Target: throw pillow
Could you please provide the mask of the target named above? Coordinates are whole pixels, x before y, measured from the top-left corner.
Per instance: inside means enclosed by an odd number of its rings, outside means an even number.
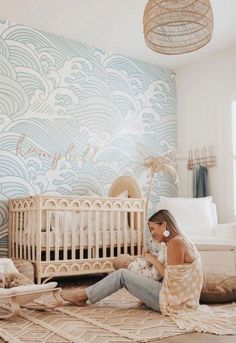
[[[212,215],[212,204],[209,197],[205,198],[196,198],[198,199],[191,198],[187,199],[183,198],[166,198],[161,201],[157,207],[158,210],[163,209],[169,210],[173,215],[177,221],[180,227],[186,235],[192,236],[196,235],[211,236],[213,233],[213,226],[215,222]]]

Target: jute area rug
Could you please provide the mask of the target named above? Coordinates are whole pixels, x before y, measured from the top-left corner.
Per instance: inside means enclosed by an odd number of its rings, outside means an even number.
[[[86,343],[135,342],[148,342],[167,337],[188,333],[189,331],[179,329],[169,318],[141,306],[140,302],[125,290],[121,290],[116,293],[108,297],[99,303],[81,308],[66,303],[65,306],[56,309],[41,311],[23,309],[22,315],[10,320],[0,321],[0,336],[5,342],[14,343],[38,342],[43,343],[64,343],[68,342],[81,343]],[[48,297],[42,297],[35,302],[42,304],[48,304],[51,299]],[[8,312],[9,307],[7,303],[1,303],[0,308],[1,312]]]

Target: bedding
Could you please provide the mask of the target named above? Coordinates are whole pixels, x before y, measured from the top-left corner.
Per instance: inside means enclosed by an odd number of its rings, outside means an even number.
[[[59,248],[63,248],[65,244],[65,238],[67,243],[67,247],[70,248],[72,247],[72,241],[74,244],[74,246],[79,247],[81,246],[81,242],[83,242],[83,247],[87,247],[88,245],[92,246],[96,246],[96,233],[94,232],[88,233],[88,229],[84,229],[84,233],[82,238],[79,234],[74,233],[74,238],[72,235],[72,231],[66,235],[62,232],[59,233],[58,238],[58,244]],[[107,247],[111,245],[112,236],[113,234],[113,245],[117,245],[119,240],[118,235],[118,230],[112,232],[110,229],[106,231],[99,231],[98,240],[98,245],[102,247],[104,243]],[[47,242],[47,233],[43,232],[41,235],[41,248],[46,250],[47,245],[49,244],[50,249],[55,248],[55,232],[50,232],[48,239],[48,244]],[[137,234],[136,230],[127,230],[126,243],[129,244],[131,243],[131,233],[132,235],[132,241],[137,244]],[[125,242],[124,233],[124,229],[120,233],[120,242]]]
[[[59,230],[63,231],[65,227],[68,232],[72,232],[72,228],[75,227],[75,231],[81,229],[79,228],[86,229],[90,226],[94,228],[97,226],[99,230],[103,230],[104,224],[104,216],[108,217],[106,223],[107,227],[113,227],[116,231],[119,226],[125,226],[123,225],[129,226],[127,212],[119,212],[115,213],[113,212],[101,211],[97,212],[95,211],[91,212],[79,211],[72,211],[65,214],[65,211],[57,211],[59,212],[51,211],[42,211],[42,224],[41,231],[44,232],[46,231],[48,226],[50,231],[55,231],[56,223],[56,217],[58,214]]]
[[[50,231],[55,231],[56,223],[56,216],[58,215],[59,226],[59,230],[63,232],[65,225],[70,233],[74,224],[76,229],[81,229],[79,228],[87,229],[90,222],[92,227],[95,227],[97,222],[100,230],[103,230],[104,223],[103,216],[108,214],[107,219],[107,227],[114,227],[116,230],[119,226],[119,220],[122,226],[129,225],[128,220],[128,212],[110,212],[110,214],[106,211],[69,211],[65,214],[65,211],[57,211],[59,212],[44,210],[46,211],[42,211],[42,224],[41,231],[44,232],[49,226]],[[114,198],[121,199],[128,199],[128,191],[124,190]],[[97,199],[101,198],[99,195],[90,193],[88,200]],[[30,227],[32,227],[32,218],[29,217],[28,219],[26,232]]]

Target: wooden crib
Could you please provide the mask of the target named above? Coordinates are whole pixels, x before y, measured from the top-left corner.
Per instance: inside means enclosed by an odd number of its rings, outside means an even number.
[[[127,198],[121,199],[109,197],[105,198],[97,197],[67,197],[33,196],[33,197],[9,200],[9,254],[11,258],[22,258],[30,261],[35,264],[37,283],[41,283],[43,278],[100,273],[107,273],[113,271],[112,259],[120,254],[140,255],[143,243],[143,236],[145,213],[145,201],[140,198]]]

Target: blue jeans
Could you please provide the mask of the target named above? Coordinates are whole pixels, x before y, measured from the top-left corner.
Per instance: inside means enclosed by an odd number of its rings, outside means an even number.
[[[124,287],[133,295],[139,299],[148,307],[156,311],[160,312],[159,299],[159,295],[161,287],[161,283],[159,282],[143,276],[127,269],[123,268],[115,271],[100,281],[93,285],[85,289],[88,299],[91,303],[95,303],[115,292]]]

